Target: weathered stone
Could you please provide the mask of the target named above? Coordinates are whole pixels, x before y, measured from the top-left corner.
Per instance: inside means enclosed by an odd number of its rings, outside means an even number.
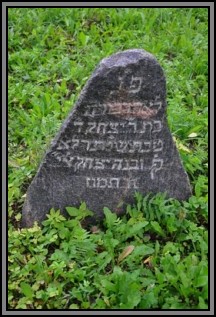
[[[26,199],[23,209],[23,226],[31,226],[35,220],[41,222],[52,207],[59,208],[64,212],[65,206],[79,206],[81,202],[85,201],[88,207],[95,212],[95,218],[101,218],[103,214],[103,207],[106,206],[117,213],[122,213],[124,205],[133,201],[135,190],[145,194],[149,193],[166,192],[169,197],[185,200],[192,194],[187,175],[183,168],[179,155],[168,128],[166,117],[166,83],[162,68],[154,57],[144,50],[134,49],[118,53],[102,60],[84,88],[77,103],[61,128],[46,154],[33,181],[28,190]]]

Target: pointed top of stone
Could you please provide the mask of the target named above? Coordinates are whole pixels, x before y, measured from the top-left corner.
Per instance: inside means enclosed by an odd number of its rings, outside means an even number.
[[[144,60],[142,59],[148,60],[157,61],[155,57],[153,55],[146,51],[142,49],[130,49],[120,52],[118,52],[106,58],[102,59],[102,60],[99,65],[99,68],[107,67],[108,68],[122,66],[120,67],[124,67],[130,64],[134,64],[138,62],[140,60]]]

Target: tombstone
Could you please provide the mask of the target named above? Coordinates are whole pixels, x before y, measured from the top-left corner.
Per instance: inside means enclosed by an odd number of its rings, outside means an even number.
[[[79,206],[84,200],[89,209],[95,212],[95,220],[103,218],[103,207],[107,206],[113,211],[119,214],[123,213],[126,204],[134,202],[134,192],[139,192],[144,195],[151,193],[166,192],[168,197],[172,197],[180,200],[186,200],[191,194],[188,177],[183,167],[177,150],[167,125],[166,112],[166,84],[163,70],[153,55],[143,50],[133,49],[117,53],[102,60],[83,89],[79,99],[46,153],[37,173],[29,187],[23,209],[22,226],[32,226],[34,221],[41,222],[52,207],[65,213],[65,206]]]

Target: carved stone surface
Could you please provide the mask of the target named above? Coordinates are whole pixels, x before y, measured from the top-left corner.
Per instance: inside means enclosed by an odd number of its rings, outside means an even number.
[[[143,50],[135,49],[118,53],[102,60],[83,89],[79,99],[68,117],[63,124],[58,134],[53,141],[42,162],[36,175],[28,189],[25,203],[23,209],[23,226],[31,226],[34,221],[41,222],[52,207],[61,209],[63,213],[66,206],[79,206],[81,202],[85,201],[89,209],[95,211],[95,218],[101,218],[103,214],[103,207],[106,206],[117,213],[122,213],[125,205],[133,201],[135,190],[145,194],[149,193],[166,192],[169,197],[185,200],[191,195],[191,190],[188,177],[183,167],[177,150],[168,127],[166,117],[166,85],[164,73],[154,56]]]

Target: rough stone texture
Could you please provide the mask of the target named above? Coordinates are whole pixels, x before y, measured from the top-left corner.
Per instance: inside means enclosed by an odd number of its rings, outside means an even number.
[[[88,207],[95,212],[95,219],[103,217],[103,207],[106,206],[117,213],[122,213],[124,205],[133,201],[135,190],[145,194],[149,193],[166,192],[169,197],[185,200],[192,194],[187,175],[183,168],[179,155],[168,128],[166,117],[166,84],[163,71],[156,58],[144,50],[134,49],[118,53],[102,60],[89,80],[83,90],[78,101],[53,141],[42,162],[37,173],[28,190],[23,210],[23,226],[31,226],[35,220],[41,222],[52,207],[59,208],[64,212],[64,206],[79,206],[82,201],[86,202]]]

